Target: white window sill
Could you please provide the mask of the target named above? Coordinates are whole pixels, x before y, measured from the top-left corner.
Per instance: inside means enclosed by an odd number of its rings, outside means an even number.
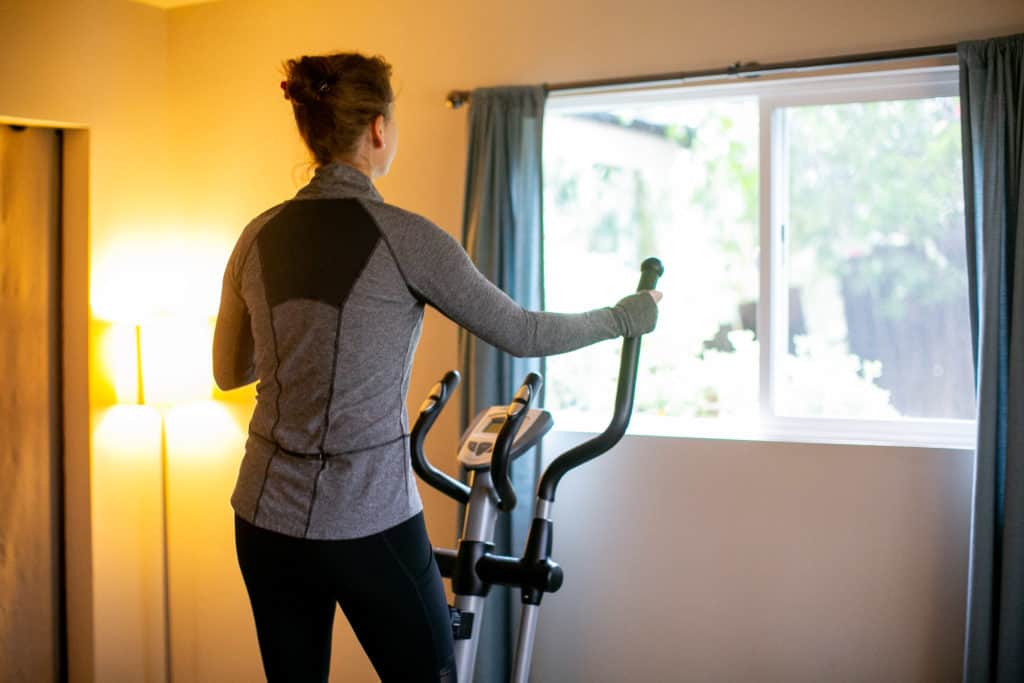
[[[660,416],[633,415],[626,435],[753,441],[881,446],[895,446],[974,450],[976,445],[976,425],[972,420],[931,420],[927,419],[867,420],[832,418],[776,418],[759,420],[691,419]],[[606,427],[609,416],[569,411],[552,411],[556,430],[564,432],[599,433]]]

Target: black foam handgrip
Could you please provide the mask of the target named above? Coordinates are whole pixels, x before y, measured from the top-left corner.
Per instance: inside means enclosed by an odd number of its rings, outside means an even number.
[[[499,509],[506,512],[516,508],[517,498],[510,478],[511,447],[523,419],[526,415],[531,404],[538,395],[544,379],[537,373],[531,372],[527,376],[507,410],[505,421],[496,439],[491,466],[491,475]]]
[[[641,266],[641,277],[637,289],[639,291],[656,289],[657,283],[659,279],[664,273],[664,268],[661,261],[658,258],[650,257],[643,262]]]
[[[457,371],[453,370],[448,372],[432,390],[426,401],[424,401],[410,435],[411,455],[411,464],[416,473],[428,484],[457,501],[464,504],[468,502],[470,495],[469,487],[432,466],[427,459],[424,452],[425,437],[454,391],[461,377]]]

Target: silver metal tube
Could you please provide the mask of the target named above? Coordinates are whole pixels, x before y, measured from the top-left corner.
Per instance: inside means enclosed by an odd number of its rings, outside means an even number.
[[[498,512],[497,501],[489,471],[483,470],[474,470],[472,479],[470,499],[467,505],[467,511],[463,534],[461,540],[493,542],[496,521]]]
[[[528,683],[530,672],[533,646],[536,630],[539,609],[539,605],[523,605],[513,672],[511,680],[514,683]]]
[[[496,521],[498,512],[497,501],[489,471],[485,470],[473,470],[470,499],[468,503],[463,533],[460,540],[483,542],[493,544]],[[463,595],[455,594],[455,607],[465,613],[472,613],[474,620],[470,638],[455,640],[455,654],[458,680],[469,682],[473,680],[475,664],[483,621],[483,614],[486,601],[486,596]]]
[[[474,613],[474,617],[471,638],[455,640],[455,652],[457,675],[458,681],[473,682],[474,669],[479,642],[483,619],[483,613],[486,600],[486,596],[467,596],[455,595],[455,607],[464,612]]]
[[[553,501],[549,501],[539,497],[536,500],[535,513],[535,517],[552,521],[551,517],[553,506]]]

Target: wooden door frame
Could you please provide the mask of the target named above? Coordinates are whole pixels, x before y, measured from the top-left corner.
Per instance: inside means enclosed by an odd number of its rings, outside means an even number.
[[[89,373],[90,268],[89,263],[89,130],[85,128],[63,128],[62,163],[62,311],[64,462],[64,497],[66,629],[67,672],[70,681],[88,683],[94,681],[93,568],[92,555],[90,390]]]
[[[89,129],[81,124],[20,118],[0,117],[0,125],[39,127],[58,130],[61,134],[60,247],[60,299],[63,470],[60,477],[63,487],[63,557],[58,559],[63,575],[63,631],[61,635],[64,678],[77,683],[91,683],[95,680],[94,653],[91,485],[91,451],[89,358],[90,282],[89,251]]]

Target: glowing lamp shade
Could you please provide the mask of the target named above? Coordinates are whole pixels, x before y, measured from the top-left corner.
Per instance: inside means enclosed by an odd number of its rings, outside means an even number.
[[[212,330],[209,320],[161,318],[140,326],[141,369],[145,403],[153,405],[173,405],[210,399],[212,392]]]
[[[113,323],[103,333],[101,344],[103,366],[105,370],[105,376],[109,378],[113,386],[118,404],[140,404],[144,402],[140,392],[141,388],[137,339],[138,325],[124,323]]]
[[[152,318],[138,325],[113,324],[107,334],[104,345],[105,364],[113,383],[118,403],[134,403],[158,406],[169,406],[208,400],[212,395],[212,324],[210,320],[167,316]]]

